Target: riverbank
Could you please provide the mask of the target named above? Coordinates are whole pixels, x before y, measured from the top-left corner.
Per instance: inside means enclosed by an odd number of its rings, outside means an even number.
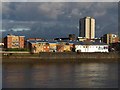
[[[23,53],[10,53],[6,55],[4,54],[2,54],[2,63],[73,63],[88,62],[117,62],[119,58],[119,54],[117,53],[83,53],[67,52],[62,53],[60,52],[56,53],[52,53],[48,52],[50,53],[41,53],[37,54]]]

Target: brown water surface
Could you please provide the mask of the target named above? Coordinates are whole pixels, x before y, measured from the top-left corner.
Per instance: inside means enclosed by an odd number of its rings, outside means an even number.
[[[78,64],[74,63],[62,64],[64,63],[58,64],[60,63],[48,64],[35,64],[37,63],[31,64],[17,64],[13,63],[9,64],[3,64],[2,73],[3,79],[2,77],[3,85],[2,83],[3,88],[57,88],[67,87],[70,88],[117,88],[118,86],[118,64],[114,62],[115,63],[80,63]]]

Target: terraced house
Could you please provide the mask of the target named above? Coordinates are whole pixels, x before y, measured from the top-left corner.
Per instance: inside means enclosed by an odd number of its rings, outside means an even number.
[[[30,41],[29,44],[29,49],[31,53],[35,53],[44,52],[49,52],[50,48],[49,50],[50,47],[48,42],[46,41]]]
[[[74,42],[73,44],[73,42],[59,41],[60,42],[56,41],[47,41],[43,40],[45,41],[39,40],[41,41],[37,40],[32,40],[28,42],[29,44],[28,45],[28,49],[29,49],[31,53],[35,53],[46,52],[71,52],[73,47]]]

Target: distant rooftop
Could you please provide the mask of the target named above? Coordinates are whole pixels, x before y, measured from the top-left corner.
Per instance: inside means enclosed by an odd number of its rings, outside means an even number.
[[[17,36],[19,35],[8,34],[7,36]],[[26,37],[24,36],[19,36],[20,37]]]
[[[80,41],[75,43],[77,45],[108,45],[106,43],[100,42],[83,42]]]

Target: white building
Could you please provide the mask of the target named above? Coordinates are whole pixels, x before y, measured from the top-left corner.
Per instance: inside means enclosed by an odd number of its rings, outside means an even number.
[[[0,42],[0,46],[5,46],[3,45],[5,44]]]
[[[74,44],[75,52],[79,52],[77,51],[82,52],[109,52],[108,49],[108,45],[104,43],[92,42],[87,43],[83,42],[78,42]]]

